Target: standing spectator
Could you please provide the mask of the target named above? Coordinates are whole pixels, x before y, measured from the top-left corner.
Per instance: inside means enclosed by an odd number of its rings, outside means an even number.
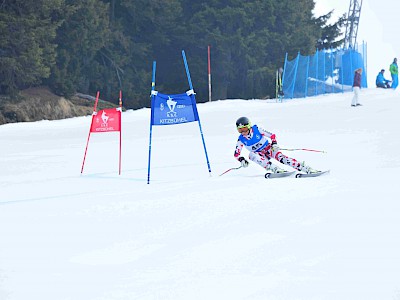
[[[361,106],[362,104],[359,103],[359,95],[361,87],[361,80],[362,68],[359,68],[355,70],[354,74],[353,87],[354,95],[352,99],[351,106],[353,107],[357,106]]]
[[[390,71],[392,79],[392,83],[391,87],[394,89],[396,89],[398,85],[398,71],[397,58],[394,58],[393,62],[390,66]]]
[[[390,88],[390,81],[386,79],[385,80],[384,74],[385,70],[383,68],[378,74],[376,78],[376,86],[379,88]]]

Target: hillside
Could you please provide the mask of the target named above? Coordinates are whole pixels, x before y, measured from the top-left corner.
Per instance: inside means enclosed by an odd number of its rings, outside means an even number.
[[[90,115],[92,113],[94,102],[94,98],[89,96],[88,97],[78,94],[70,99],[68,99],[56,95],[46,88],[45,87],[24,89],[17,98],[12,100],[4,97],[4,96],[0,98],[0,125],[8,123],[23,122],[30,122],[42,120],[51,120],[64,119],[73,117]],[[117,106],[107,101],[99,101],[98,109]]]

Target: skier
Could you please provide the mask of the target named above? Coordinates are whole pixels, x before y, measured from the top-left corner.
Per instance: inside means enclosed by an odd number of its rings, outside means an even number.
[[[308,166],[303,162],[301,163],[296,160],[285,155],[281,152],[276,140],[276,135],[255,125],[251,125],[250,120],[246,117],[240,117],[236,122],[237,129],[240,134],[236,146],[234,157],[240,162],[242,167],[247,167],[249,163],[244,157],[240,156],[244,146],[249,152],[249,159],[264,168],[268,173],[283,173],[287,171],[274,164],[270,161],[272,157],[284,165],[287,165],[297,170],[308,174],[315,173],[319,173],[320,171],[315,170]]]

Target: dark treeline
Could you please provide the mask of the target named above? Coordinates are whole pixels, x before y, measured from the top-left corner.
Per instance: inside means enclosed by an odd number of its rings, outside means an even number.
[[[342,41],[337,41],[343,25],[343,17],[333,25],[328,25],[331,14],[318,17],[313,16],[314,0],[206,0],[202,1],[180,0],[1,0],[0,5],[0,94],[15,95],[21,90],[31,86],[46,85],[56,94],[69,97],[78,92],[93,95],[99,90],[103,99],[117,99],[119,89],[123,91],[125,108],[136,108],[148,106],[151,86],[152,62],[157,60],[156,89],[165,93],[180,93],[189,89],[181,52],[185,50],[195,91],[199,102],[208,101],[207,46],[211,45],[213,99],[275,97],[275,70],[283,65],[286,52],[291,59],[299,52],[306,55],[314,53],[316,48],[337,47]]]

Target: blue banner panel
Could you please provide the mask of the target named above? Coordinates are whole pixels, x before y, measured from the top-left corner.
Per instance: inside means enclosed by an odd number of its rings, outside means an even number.
[[[187,95],[186,93],[173,95],[162,94],[158,92],[152,95],[152,125],[171,125],[196,121],[198,121],[198,117],[194,95]]]

